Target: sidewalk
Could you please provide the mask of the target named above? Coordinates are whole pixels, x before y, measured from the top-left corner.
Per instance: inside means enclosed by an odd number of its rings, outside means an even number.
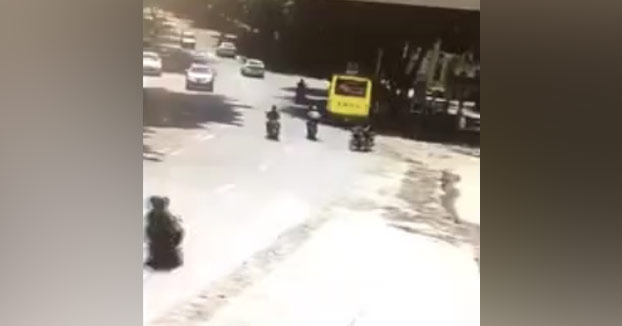
[[[385,326],[414,325],[437,326],[473,326],[480,325],[479,268],[472,255],[472,251],[426,235],[424,229],[422,233],[404,231],[387,219],[387,207],[407,211],[409,203],[398,200],[397,195],[402,189],[401,180],[397,177],[409,169],[408,165],[387,162],[384,169],[375,177],[358,186],[354,197],[372,201],[381,206],[359,207],[364,201],[333,208],[330,213],[333,217],[314,233],[312,238],[285,260],[272,272],[231,299],[211,316],[208,321],[191,325],[212,326],[250,325],[255,326]],[[453,172],[462,177],[456,186],[465,200],[456,202],[456,212],[467,215],[466,222],[479,225],[479,161],[459,157]],[[457,161],[452,156],[445,167],[438,159],[432,158],[426,163],[443,170]]]
[[[249,325],[258,326],[333,326],[439,325],[479,325],[479,271],[472,259],[454,247],[389,227],[376,216],[377,212],[344,212],[342,217],[329,222],[302,248],[265,279],[250,288],[216,313],[213,318],[201,326]]]
[[[313,219],[281,239],[275,246],[247,262],[241,272],[212,287],[194,300],[152,326],[381,326],[421,325],[430,326],[474,326],[480,324],[479,267],[476,261],[479,257],[479,159],[456,153],[445,147],[396,139],[380,139],[383,146],[369,156],[379,164],[370,174],[353,185],[348,197],[329,207],[317,219]],[[442,180],[443,170],[461,176],[455,186],[461,194],[456,203],[456,214],[468,216],[457,224],[443,204]],[[473,242],[471,230],[477,226],[477,241]]]

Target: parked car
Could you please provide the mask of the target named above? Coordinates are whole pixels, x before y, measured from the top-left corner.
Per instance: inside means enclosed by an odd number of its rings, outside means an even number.
[[[480,132],[480,125],[481,121],[479,109],[473,102],[466,102],[463,110],[456,113],[456,117],[457,127],[458,131]]]
[[[196,45],[196,39],[195,34],[191,31],[184,31],[181,36],[181,47],[183,48],[190,49],[194,49]]]
[[[217,55],[223,57],[234,57],[237,53],[237,49],[235,45],[233,43],[229,42],[223,42],[217,47],[216,52]]]
[[[235,44],[236,40],[237,40],[237,36],[233,34],[226,34],[222,33],[219,35],[218,44],[219,45],[225,42],[229,42],[230,43]]]
[[[197,89],[206,90],[212,92],[214,88],[215,74],[216,76],[215,70],[211,67],[207,65],[203,64],[193,64],[190,68],[186,70],[186,90]]]
[[[241,68],[241,71],[242,75],[247,76],[258,77],[263,78],[265,74],[265,66],[263,62],[259,60],[255,59],[246,59],[243,64]]]
[[[143,74],[145,75],[160,76],[162,73],[162,60],[159,54],[155,52],[151,51],[143,51]]]

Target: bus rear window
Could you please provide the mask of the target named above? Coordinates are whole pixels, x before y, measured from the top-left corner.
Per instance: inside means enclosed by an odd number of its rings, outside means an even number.
[[[343,96],[365,97],[366,95],[368,82],[364,81],[358,81],[346,79],[339,79],[339,77],[336,81],[335,90],[335,94]]]

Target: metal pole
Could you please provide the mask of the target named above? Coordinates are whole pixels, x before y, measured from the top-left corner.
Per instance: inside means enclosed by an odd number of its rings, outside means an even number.
[[[383,54],[383,50],[382,48],[378,48],[377,62],[376,65],[375,75],[378,77],[380,74],[382,60]]]

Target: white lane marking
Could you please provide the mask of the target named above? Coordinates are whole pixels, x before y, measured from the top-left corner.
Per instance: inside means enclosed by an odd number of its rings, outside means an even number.
[[[204,141],[212,139],[215,137],[213,134],[202,134],[204,135],[199,135],[198,140],[200,141]]]
[[[174,156],[178,155],[184,150],[180,149],[178,149],[176,150],[171,152],[169,155]]]
[[[223,193],[232,191],[237,186],[234,184],[226,184],[217,188],[216,191],[218,193]]]

